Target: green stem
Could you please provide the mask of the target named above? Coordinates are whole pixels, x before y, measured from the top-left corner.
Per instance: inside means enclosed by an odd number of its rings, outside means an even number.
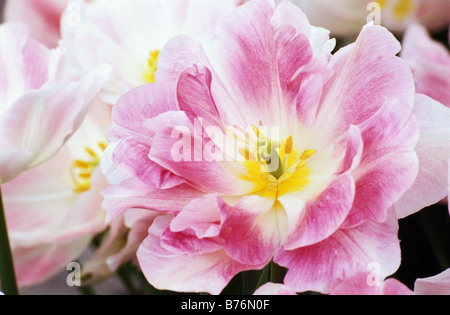
[[[1,288],[4,293],[8,295],[19,295],[14,268],[12,253],[10,246],[7,228],[6,221],[1,193],[1,188],[0,191],[0,272]]]

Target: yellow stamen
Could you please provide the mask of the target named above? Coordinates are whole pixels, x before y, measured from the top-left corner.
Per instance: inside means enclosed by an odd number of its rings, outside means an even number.
[[[78,168],[87,169],[88,169],[92,166],[88,163],[80,160],[75,160],[73,164],[74,167]]]
[[[286,139],[285,148],[285,154],[290,154],[292,152],[293,148],[293,140],[292,136],[290,136]]]
[[[97,143],[98,145],[102,150],[102,151],[106,150],[107,146],[108,145],[102,142],[99,142]]]
[[[149,57],[147,63],[147,68],[145,72],[144,73],[144,81],[147,83],[154,83],[155,81],[155,74],[157,70],[157,66],[159,55],[159,50],[155,50],[155,51],[150,52]]]
[[[91,149],[87,147],[86,146],[85,150],[89,155],[95,159],[99,158],[98,157],[98,155]]]
[[[74,185],[74,192],[79,193],[85,192],[91,188],[91,177],[93,172],[100,162],[100,158],[101,154],[90,148],[86,146],[85,151],[87,153],[88,159],[84,160],[79,159],[74,161],[72,166],[71,173],[72,178]],[[102,152],[106,149],[107,145],[102,142],[98,142],[98,146]]]
[[[301,161],[306,160],[312,157],[312,155],[313,155],[318,151],[314,150],[305,150],[300,158]]]
[[[249,161],[251,157],[254,157],[249,151],[247,148],[239,148],[239,150],[238,150],[240,155],[244,157],[246,161]]]

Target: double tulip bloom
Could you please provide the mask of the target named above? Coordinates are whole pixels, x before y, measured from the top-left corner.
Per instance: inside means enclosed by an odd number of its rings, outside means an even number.
[[[336,43],[327,29],[310,25],[309,17],[318,25],[312,1],[296,1],[176,0],[78,0],[66,9],[45,7],[63,20],[49,35],[46,45],[53,46],[61,33],[62,42],[52,51],[30,38],[25,25],[10,23],[0,26],[0,125],[0,181],[20,286],[42,282],[82,255],[96,234],[107,230],[93,259],[82,268],[93,279],[109,277],[124,261],[135,259],[149,282],[158,289],[219,294],[238,272],[268,268],[285,272],[278,281],[259,288],[256,294],[287,294],[308,291],[336,294],[352,293],[351,287],[370,294],[412,294],[410,290],[394,279],[385,279],[399,268],[401,256],[398,235],[398,220],[441,200],[448,194],[448,160],[450,156],[450,108],[446,107],[445,81],[435,69],[448,64],[448,51],[435,45],[420,26],[411,27],[406,34],[403,52],[397,39],[385,27],[357,22],[359,34],[355,42],[334,52]],[[389,14],[403,13],[400,30],[419,19],[416,12],[435,14],[433,5],[412,1],[377,1],[387,23]],[[367,287],[367,267],[375,265],[381,286]],[[410,39],[420,35],[433,51],[432,58],[423,58],[426,49]],[[10,18],[18,13],[10,3],[8,10]],[[448,278],[447,273],[437,279],[440,286]]]
[[[146,209],[159,212],[137,252],[139,263],[149,282],[160,289],[219,293],[237,273],[246,270],[261,269],[272,261],[288,270],[283,282],[297,292],[312,290],[327,293],[340,282],[365,270],[371,262],[379,262],[382,278],[394,273],[400,265],[400,251],[397,233],[397,220],[441,199],[447,194],[447,159],[450,154],[448,134],[450,112],[445,106],[423,95],[416,94],[414,80],[406,62],[396,56],[401,47],[398,41],[384,27],[365,25],[355,42],[333,54],[334,43],[325,29],[313,27],[299,8],[286,1],[277,5],[271,1],[257,0],[245,4],[223,19],[216,34],[182,35],[169,41],[159,55],[156,83],[139,87],[121,97],[113,110],[113,125],[108,132],[109,144],[102,167],[111,185],[105,192],[104,206],[110,220],[130,209]]]

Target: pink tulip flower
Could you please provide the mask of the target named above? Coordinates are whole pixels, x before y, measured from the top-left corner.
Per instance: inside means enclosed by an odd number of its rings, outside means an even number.
[[[109,144],[101,166],[111,186],[104,191],[107,219],[112,220],[130,209],[146,209],[162,213],[153,222],[137,253],[140,265],[149,282],[157,288],[178,291],[220,293],[232,278],[241,271],[262,268],[272,261],[288,270],[283,282],[297,292],[310,291],[329,292],[339,283],[364,271],[370,262],[379,262],[382,279],[396,271],[401,261],[396,212],[420,210],[413,197],[428,181],[427,174],[418,174],[419,160],[424,167],[449,151],[448,135],[426,144],[434,150],[423,152],[416,148],[418,141],[426,142],[432,134],[449,128],[448,108],[428,98],[415,94],[414,81],[407,64],[395,55],[400,51],[400,43],[383,27],[369,25],[363,28],[356,42],[331,55],[335,43],[325,29],[313,27],[300,9],[287,1],[277,5],[271,0],[254,0],[246,3],[224,18],[216,34],[181,35],[169,41],[161,51],[155,76],[156,83],[141,86],[122,96],[113,110],[113,124],[108,133]],[[442,185],[429,198],[438,200],[447,194],[446,172],[432,179]],[[418,181],[421,187],[411,188]]]
[[[1,186],[7,223],[18,283],[22,287],[39,284],[66,269],[67,264],[80,258],[90,244],[93,237],[106,228],[104,211],[101,206],[103,199],[100,191],[106,187],[107,183],[99,167],[100,159],[106,146],[105,131],[110,122],[111,112],[110,106],[97,101],[92,107],[80,127],[55,156],[45,163],[23,173],[13,180]]]
[[[0,185],[16,177],[23,171],[36,166],[46,161],[58,150],[81,123],[91,103],[104,84],[109,73],[108,67],[98,67],[80,78],[73,78],[68,74],[65,62],[64,47],[51,51],[28,37],[28,31],[26,26],[18,23],[8,23],[0,26],[0,181]]]

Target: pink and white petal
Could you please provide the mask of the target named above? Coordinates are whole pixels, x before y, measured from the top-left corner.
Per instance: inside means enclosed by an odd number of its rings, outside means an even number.
[[[158,83],[142,85],[131,90],[120,97],[114,108],[112,119],[115,125],[108,132],[108,140],[112,142],[117,141],[119,137],[124,136],[137,134],[141,136],[145,135],[150,137],[152,134],[148,132],[144,124],[147,119],[153,118],[167,111],[175,111],[179,109],[176,97],[176,84],[169,82],[158,82]]]
[[[359,127],[354,125],[350,125],[347,136],[346,143],[345,155],[342,161],[342,165],[339,171],[340,174],[348,171],[352,171],[359,166],[363,155],[364,146],[364,142],[362,138],[361,131]]]
[[[289,269],[284,280],[285,284],[293,288],[298,292],[312,291],[328,293],[342,281],[365,271],[369,263],[378,263],[381,279],[395,272],[400,264],[400,247],[397,235],[398,227],[397,219],[392,214],[385,223],[378,223],[368,220],[361,224],[350,229],[341,229],[325,240],[316,244],[291,251],[287,251],[280,248],[274,258],[274,262]]]
[[[253,195],[243,197],[237,204],[232,207],[222,207],[226,217],[223,225],[223,229],[228,232],[224,235],[226,242],[224,248],[228,255],[235,260],[247,265],[260,266],[264,266],[269,263],[274,253],[276,248],[281,242],[280,228],[285,230],[286,224],[285,212],[274,205],[275,199]]]
[[[241,271],[252,269],[231,259],[223,250],[201,255],[194,255],[173,253],[161,247],[160,239],[165,230],[167,230],[170,224],[171,216],[162,216],[155,219],[149,230],[149,235],[143,242],[137,251],[137,255],[140,266],[150,284],[159,289],[169,290],[183,292],[207,292],[213,294],[219,294],[234,276]]]
[[[219,236],[223,219],[221,216],[221,208],[225,206],[225,204],[217,194],[209,194],[200,198],[194,199],[181,211],[175,216],[170,225],[170,230],[173,232],[180,232],[189,229],[193,230],[197,238],[214,237]]]
[[[91,175],[91,188],[83,193],[78,195],[68,213],[64,219],[63,224],[57,232],[55,240],[61,240],[70,239],[87,235],[94,236],[107,228],[105,221],[105,216],[106,214],[102,207],[103,198],[101,194],[102,189],[106,188],[108,185],[100,169],[96,168]]]
[[[40,166],[23,173],[15,179],[3,185],[4,201],[11,241],[21,246],[33,246],[37,243],[41,244],[64,241],[88,235],[95,235],[106,227],[104,223],[104,213],[101,207],[102,199],[99,191],[107,185],[99,169],[95,170],[91,177],[91,189],[81,194],[75,193],[70,171],[67,167],[71,157],[65,146],[55,157]]]
[[[386,295],[413,295],[416,294],[412,291],[405,285],[396,279],[392,278],[390,278],[385,280],[383,288],[383,294]]]
[[[407,61],[413,73],[416,84],[417,92],[423,94],[427,95],[449,107],[450,105],[450,54],[445,46],[431,38],[426,28],[417,24],[409,26],[406,32],[403,41],[403,47],[401,57]]]
[[[79,82],[64,83],[60,82],[48,86],[44,89],[30,91],[16,101],[0,118],[0,140],[3,146],[14,148],[20,148],[28,151],[31,158],[30,163],[24,170],[37,166],[52,157],[75,131],[80,125],[87,112],[92,101],[104,83],[106,68],[102,68],[85,77]]]
[[[41,283],[49,279],[65,269],[69,263],[77,260],[88,247],[91,240],[91,236],[82,237],[65,241],[49,243],[30,247],[14,246],[12,248],[15,268],[18,284],[21,287],[29,286]]]
[[[32,162],[32,157],[29,151],[22,149],[8,148],[0,147],[0,185],[4,184],[18,176],[21,172],[27,169]]]
[[[345,280],[337,285],[330,293],[330,295],[413,295],[414,293],[407,287],[399,281],[395,279],[388,279],[382,283],[383,279],[378,279],[379,283],[374,281],[370,272],[362,272],[352,277]]]
[[[448,160],[450,153],[450,109],[428,97],[417,93],[414,110],[420,125],[420,135],[419,140],[415,149],[417,153],[419,161],[419,171],[416,180],[412,186],[395,205],[396,211],[399,218],[403,218],[439,201],[448,195],[448,184],[447,180]]]
[[[104,197],[103,208],[107,211],[106,220],[108,222],[130,209],[144,209],[167,213],[176,213],[185,207],[192,199],[201,197],[205,194],[185,184],[168,189],[160,189],[152,188],[135,179],[129,179],[118,185],[111,186],[101,191]]]
[[[265,126],[278,126],[289,117],[283,107],[284,101],[288,101],[298,89],[302,71],[310,62],[313,54],[308,39],[309,34],[305,34],[308,22],[299,8],[288,2],[275,8],[273,1],[256,1],[247,3],[225,18],[219,31],[218,50],[220,61],[223,68],[219,79],[227,83],[227,90],[235,105],[247,104],[246,108],[240,109],[249,124],[258,124],[261,120]],[[226,99],[216,99],[217,104],[225,103]],[[280,18],[284,19],[285,24],[280,25]],[[250,39],[247,33],[253,33]],[[286,55],[293,57],[283,59]],[[294,54],[299,51],[303,52],[300,54]]]
[[[334,126],[336,134],[341,134],[347,131],[349,124],[359,125],[368,119],[374,114],[390,99],[398,99],[412,108],[414,101],[414,81],[408,66],[405,61],[395,56],[400,50],[400,44],[391,33],[382,27],[368,25],[363,28],[355,43],[343,48],[333,55],[330,64],[335,73],[325,86],[324,91],[325,98],[322,103],[317,124]]]
[[[394,205],[413,184],[418,172],[418,158],[414,150],[419,134],[419,127],[416,118],[411,112],[409,105],[395,101],[391,101],[383,105],[370,119],[359,125],[364,145],[362,157],[359,166],[352,172],[356,183],[356,193],[353,207],[344,225],[347,227],[358,224],[366,218],[380,222],[385,220],[388,209]]]
[[[0,28],[0,98],[0,111],[3,112],[18,98],[29,89],[38,89],[47,81],[47,70],[50,51],[38,43],[28,38],[28,29],[24,24],[18,23],[5,23]]]
[[[187,229],[181,232],[173,232],[168,229],[161,235],[160,241],[161,247],[169,251],[174,254],[187,254],[193,256],[198,256],[213,253],[217,251],[223,250],[224,240],[221,236],[215,237],[198,238],[195,234],[195,231],[191,229]]]
[[[431,277],[425,278],[421,278],[417,279],[414,286],[414,290],[415,294],[420,295],[450,295],[450,268],[437,275]]]
[[[263,285],[256,290],[253,294],[254,295],[296,295],[296,291],[293,289],[283,284],[277,283],[272,283],[270,282]]]
[[[185,112],[179,111],[177,112],[166,112],[153,119],[146,122],[147,126],[158,130],[152,140],[149,158],[164,168],[183,178],[193,186],[206,192],[216,192],[226,195],[243,195],[254,190],[255,184],[239,178],[228,171],[226,165],[234,162],[219,161],[215,160],[209,161],[203,157],[204,146],[208,143],[203,134],[203,128],[201,124],[192,124],[191,120],[187,117]],[[180,143],[183,150],[183,156],[179,155]],[[189,156],[185,157],[187,151]],[[182,135],[181,139],[178,138]]]
[[[207,68],[194,65],[184,70],[180,75],[178,79],[177,92],[177,96],[180,110],[185,111],[188,116],[193,119],[198,118],[202,118],[213,125],[222,126],[221,119],[218,109],[215,104],[211,94],[211,83],[212,77],[211,73]]]
[[[60,38],[60,17],[67,4],[67,0],[14,0],[12,1],[6,1],[5,12],[5,21],[9,22],[16,21],[26,23],[30,28],[30,33],[31,37],[41,42],[50,48],[56,47]]]
[[[355,193],[355,184],[352,176],[348,173],[338,176],[330,185],[319,197],[318,199],[306,205],[305,214],[297,224],[297,228],[289,235],[282,247],[286,250],[292,250],[317,243],[326,239],[336,232],[347,216],[352,206]]]
[[[114,173],[119,172],[125,174],[127,178],[135,177],[145,184],[151,187],[163,189],[171,188],[186,182],[183,178],[177,176],[168,170],[162,167],[150,159],[149,160],[150,147],[145,138],[130,137],[118,142],[114,147],[114,151],[112,153],[112,160],[115,168]],[[105,170],[108,162],[105,162]]]
[[[10,238],[12,242],[26,246],[30,246],[37,242],[44,242],[55,237],[56,231],[65,219],[72,206],[76,199],[73,188],[69,170],[65,172],[67,164],[67,159],[71,160],[67,151],[63,150],[50,161],[40,166],[23,173],[13,180],[3,185],[2,190],[5,208],[5,212],[10,232]]]

